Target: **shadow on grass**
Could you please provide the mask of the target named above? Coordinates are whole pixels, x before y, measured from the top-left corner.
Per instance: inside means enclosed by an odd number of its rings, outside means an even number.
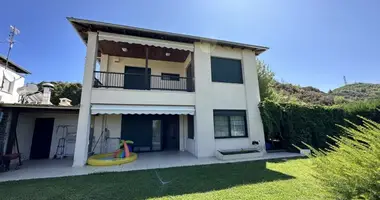
[[[11,182],[0,184],[0,192],[5,199],[88,199],[144,199],[156,197],[171,196],[195,193],[200,193],[229,188],[242,185],[290,179],[294,177],[271,170],[266,168],[266,161],[258,161],[256,162],[248,162],[228,164],[219,164],[199,166],[162,169],[141,171],[96,174],[85,176],[35,180]],[[156,173],[168,184],[162,185]]]
[[[272,159],[266,160],[267,162],[272,163],[282,163],[293,160],[301,160],[310,159],[306,156],[301,156],[303,157],[296,157],[286,158],[276,159]]]

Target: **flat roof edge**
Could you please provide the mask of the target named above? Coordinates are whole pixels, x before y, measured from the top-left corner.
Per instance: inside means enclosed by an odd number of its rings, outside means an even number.
[[[69,110],[78,110],[81,108],[78,106],[62,106],[50,105],[32,104],[21,104],[13,103],[15,104],[9,103],[1,103],[0,106],[0,108],[4,107],[5,108],[33,108],[48,109],[52,109]]]

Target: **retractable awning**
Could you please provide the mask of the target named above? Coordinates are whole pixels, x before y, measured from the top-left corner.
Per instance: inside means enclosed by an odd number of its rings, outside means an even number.
[[[99,35],[99,41],[105,40],[117,42],[123,42],[131,44],[139,44],[143,45],[159,47],[175,49],[194,52],[194,45],[192,44],[183,43],[170,41],[155,39],[145,38],[133,36],[124,35],[111,33],[103,32],[99,32],[98,37]]]
[[[195,110],[194,106],[142,106],[122,105],[92,105],[91,110],[91,114],[148,114],[169,115],[194,115],[195,111]]]

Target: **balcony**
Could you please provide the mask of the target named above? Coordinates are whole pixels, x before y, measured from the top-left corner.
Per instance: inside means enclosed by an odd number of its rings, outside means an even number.
[[[160,90],[179,91],[194,92],[194,78],[190,77],[181,77],[177,75],[168,73],[162,73],[162,75],[151,75],[150,71],[146,73],[122,73],[112,72],[94,71],[94,88],[117,88],[137,90]]]

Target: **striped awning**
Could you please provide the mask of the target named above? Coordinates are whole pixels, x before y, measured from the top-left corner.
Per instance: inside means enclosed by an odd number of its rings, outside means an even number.
[[[169,115],[193,115],[195,114],[195,110],[194,106],[156,106],[128,105],[100,105],[96,104],[91,106],[91,114],[148,114]]]
[[[133,36],[130,36],[118,34],[103,32],[99,32],[98,37],[99,35],[99,41],[105,40],[110,41],[119,42],[123,42],[131,44],[139,44],[143,45],[159,47],[175,49],[180,50],[189,51],[193,52],[194,50],[194,45],[192,44],[183,43],[164,40],[154,39],[145,38]]]

